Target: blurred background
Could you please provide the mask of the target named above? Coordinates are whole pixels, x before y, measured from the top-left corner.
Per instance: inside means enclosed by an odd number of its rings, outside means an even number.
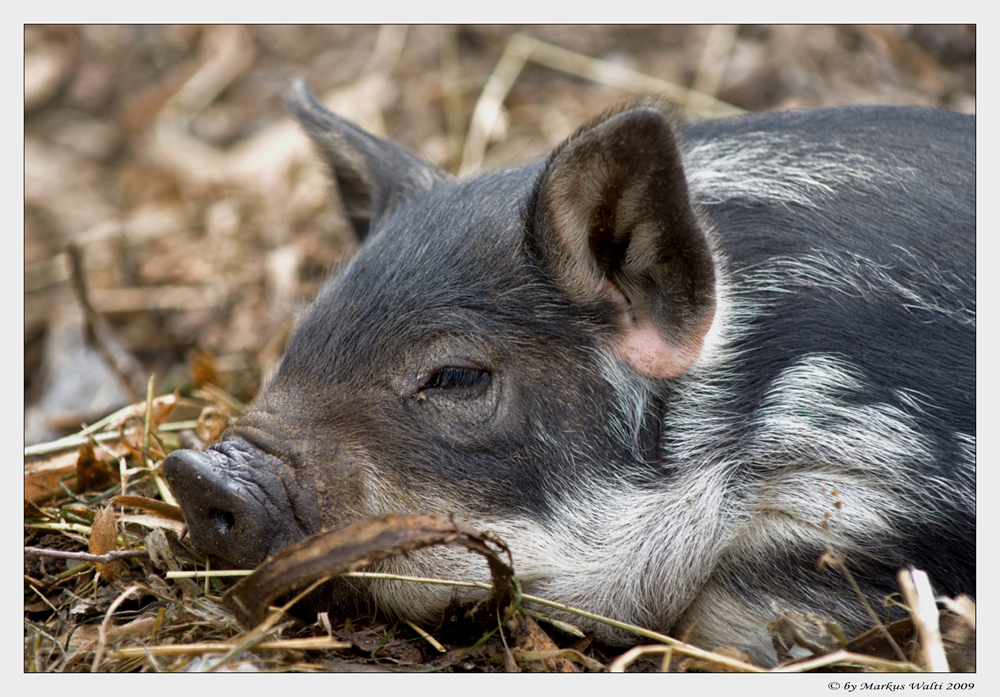
[[[282,94],[291,78],[304,76],[326,106],[454,173],[541,157],[587,118],[637,92],[663,92],[691,119],[717,117],[744,111],[861,103],[919,104],[975,113],[975,26],[421,26],[25,26],[24,384],[26,444],[49,440],[95,420],[113,408],[143,399],[148,373],[156,374],[157,394],[209,380],[244,402],[252,398],[280,356],[296,314],[316,292],[329,270],[350,257],[356,246],[326,183],[322,166],[282,106]]]

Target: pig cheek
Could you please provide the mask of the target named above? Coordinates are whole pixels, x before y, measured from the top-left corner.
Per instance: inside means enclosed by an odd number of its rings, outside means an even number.
[[[312,475],[305,484],[313,489],[323,528],[332,530],[373,515],[371,500],[374,493],[368,483],[369,477],[365,476],[363,467],[355,457],[334,459],[321,457],[315,459],[310,467]]]

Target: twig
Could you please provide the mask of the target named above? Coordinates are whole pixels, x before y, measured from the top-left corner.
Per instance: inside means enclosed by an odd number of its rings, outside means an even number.
[[[109,658],[137,658],[148,654],[156,656],[182,656],[192,654],[215,653],[223,653],[231,651],[236,645],[230,642],[217,643],[205,642],[198,643],[137,647],[127,647],[108,652]],[[349,642],[339,641],[326,637],[305,638],[264,641],[254,645],[256,650],[326,650],[349,649],[354,645]]]
[[[169,505],[177,509],[178,503],[168,486],[160,468],[156,467],[148,455],[154,406],[155,382],[155,375],[150,374],[147,381],[146,390],[146,406],[143,418],[142,454],[143,464],[147,466],[152,474],[153,480],[162,500]],[[122,496],[126,495],[126,481],[123,467],[122,486]]]
[[[516,32],[510,38],[504,51],[487,81],[477,102],[470,124],[459,172],[460,176],[476,169],[482,164],[490,135],[500,115],[503,102],[525,65],[529,61],[632,93],[658,93],[664,95],[681,107],[701,116],[738,114],[743,110],[709,95],[631,70],[622,66],[578,53]]]
[[[143,418],[143,435],[141,445],[143,453],[148,452],[150,432],[153,409],[153,402],[155,391],[155,375],[150,374],[146,383],[146,387],[145,408]],[[149,465],[148,458],[145,464]],[[123,489],[123,495],[127,494]]]
[[[159,285],[98,289],[94,289],[88,294],[93,307],[102,314],[115,314],[133,312],[172,311],[219,307],[223,303],[219,294],[215,289],[190,286],[179,286]]]
[[[91,304],[86,283],[81,249],[74,244],[68,244],[67,249],[71,264],[73,287],[83,311],[87,337],[133,400],[138,401],[141,397],[140,385],[144,383],[144,372],[138,361],[120,345],[108,322],[96,312]]]
[[[97,672],[100,664],[103,659],[106,646],[108,630],[112,617],[119,606],[134,592],[141,588],[137,585],[132,585],[116,598],[114,602],[109,606],[99,630],[99,637],[91,672]]]
[[[596,614],[587,612],[571,606],[546,600],[536,596],[522,594],[521,598],[525,601],[557,609],[621,629],[640,636],[672,646],[679,653],[715,663],[746,672],[767,672],[762,668],[751,664],[695,647],[663,634]],[[492,590],[492,584],[481,582],[471,582],[421,577],[416,577],[374,572],[348,572],[337,576],[351,578],[369,578],[401,581],[469,588],[476,588],[488,591]],[[167,572],[167,578],[194,577],[202,575],[206,572]],[[226,572],[236,576],[240,572]],[[241,572],[248,575],[252,572]]]
[[[234,644],[229,642],[215,643],[205,641],[194,644],[168,644],[164,646],[132,646],[108,652],[108,658],[140,658],[148,654],[155,656],[185,656],[189,654],[216,653],[224,653],[233,649]],[[308,637],[301,639],[277,639],[273,641],[262,641],[253,648],[259,651],[310,651],[348,649],[355,645],[348,641],[337,641],[328,637]]]
[[[459,171],[460,176],[476,169],[482,164],[489,138],[498,119],[502,105],[507,95],[533,51],[534,40],[521,34],[515,33],[508,42],[504,52],[489,77],[481,93],[474,110],[468,132]]]
[[[577,627],[569,623],[554,619],[540,612],[525,608],[526,613],[538,622],[545,622],[555,627],[561,631],[581,639],[586,637],[586,634]]]
[[[663,654],[664,658],[663,663],[669,668],[669,661],[674,649],[670,646],[654,645],[643,645],[634,647],[616,658],[608,667],[608,672],[614,673],[619,672],[625,672],[625,669],[643,655],[652,654]]]
[[[702,116],[715,115],[730,115],[744,112],[740,108],[708,95],[624,67],[610,62],[594,58],[532,38],[524,37],[531,42],[532,50],[530,58],[533,62],[636,94],[649,92],[662,94],[682,107]]]
[[[114,551],[99,555],[82,552],[76,552],[27,546],[23,548],[26,554],[39,557],[48,557],[95,563],[109,563],[119,559],[149,555],[145,550],[126,550]]]
[[[196,60],[199,64],[197,69],[168,101],[166,111],[174,108],[186,113],[197,113],[209,106],[222,92],[252,66],[256,53],[253,39],[246,28],[237,26],[216,26],[207,28],[205,38],[200,44],[200,54]]]
[[[25,523],[24,528],[33,529],[57,531],[66,531],[69,536],[75,539],[70,533],[76,533],[83,537],[82,541],[86,543],[91,533],[91,526],[74,523],[55,523],[43,522],[41,523]]]
[[[117,506],[126,506],[140,509],[160,517],[167,518],[173,521],[181,523],[185,523],[181,509],[175,505],[141,496],[121,495],[113,498],[112,503]]]
[[[710,102],[706,101],[704,97],[714,98],[718,92],[722,78],[735,42],[738,27],[734,25],[713,25],[710,29],[699,61],[699,65],[692,85],[694,105],[710,109]]]
[[[70,437],[81,438],[90,434],[95,433],[113,424],[116,426],[134,414],[138,414],[140,410],[145,408],[145,402],[137,404],[133,404],[126,406],[83,428],[77,433]],[[168,395],[157,399],[164,400],[168,399],[173,400],[177,398],[172,395]],[[44,454],[42,453],[29,453],[29,449],[25,448],[25,457],[35,454]],[[52,442],[55,443],[60,443],[62,439]]]
[[[504,650],[504,658],[503,660],[505,671],[509,673],[519,673],[520,669],[507,642],[503,628],[504,623],[500,613],[500,608],[496,607],[497,631],[501,640]]]
[[[376,39],[375,45],[360,74],[359,79],[376,79],[385,83],[401,57],[408,30],[406,25],[385,24],[380,27]]]
[[[216,571],[166,571],[166,579],[197,578],[236,577],[250,576],[253,570],[218,570]]]
[[[139,433],[134,429],[129,429],[122,434],[118,432],[98,433],[88,430],[91,435],[85,434],[76,434],[53,441],[30,446],[24,448],[24,457],[27,458],[50,454],[64,450],[74,449],[90,441],[91,439],[101,444],[120,440],[121,435],[133,435]],[[194,429],[197,425],[197,421],[190,420],[163,424],[156,430],[164,432],[174,432]]]
[[[64,648],[58,639],[45,631],[43,627],[25,619],[24,623],[27,634],[35,633],[35,637],[32,655],[35,665],[33,670],[39,670],[39,663],[37,654],[40,646],[40,641],[43,637],[49,641],[60,654],[60,659],[65,663],[68,657]]]
[[[410,620],[405,620],[405,623],[409,626],[439,652],[445,653],[446,649],[431,635]]]
[[[28,584],[32,591],[52,610],[54,614],[58,615],[58,611],[39,589],[34,585],[34,582]]]
[[[439,56],[441,68],[442,95],[448,157],[448,167],[452,172],[459,163],[462,153],[463,130],[464,124],[458,43],[455,27],[450,26],[441,27],[440,49]]]
[[[820,563],[830,565],[836,568],[844,575],[863,606],[875,624],[880,630],[887,642],[894,650],[900,661],[907,662],[906,656],[884,624],[871,606],[856,580],[854,578],[847,566],[846,559],[841,555],[833,551],[832,547],[828,547],[827,553],[821,557]]]
[[[896,672],[920,672],[919,666],[906,662],[900,662],[863,655],[842,650],[839,650],[816,658],[775,668],[773,672],[804,672],[819,669],[838,664],[852,664]]]
[[[942,640],[938,619],[939,615],[930,582],[926,572],[911,567],[898,572],[897,579],[906,602],[910,610],[920,637],[921,653],[925,669],[932,672],[949,672],[949,667]]]
[[[62,581],[87,571],[92,567],[87,563],[82,563],[71,568],[55,576],[56,581]]]
[[[767,672],[762,668],[751,664],[695,647],[663,634],[637,626],[585,611],[564,604],[551,601],[526,594],[522,594],[522,600],[558,609],[608,625],[650,639],[666,644],[672,647],[679,653],[746,672]]]

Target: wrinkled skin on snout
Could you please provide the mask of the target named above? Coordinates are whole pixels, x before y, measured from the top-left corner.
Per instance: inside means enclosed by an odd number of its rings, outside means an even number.
[[[297,83],[288,102],[324,157],[361,248],[301,317],[274,378],[242,418],[204,452],[175,451],[163,465],[197,548],[239,567],[252,567],[307,534],[388,513],[452,514],[507,541],[524,591],[658,630],[685,633],[703,647],[735,646],[763,665],[778,661],[766,626],[792,612],[829,616],[850,635],[868,628],[871,619],[843,576],[816,563],[830,548],[842,554],[872,604],[895,590],[896,569],[911,564],[928,570],[940,593],[974,592],[975,260],[974,119],[927,109],[862,108],[771,114],[685,126],[686,145],[663,104],[647,99],[631,102],[585,124],[545,161],[456,180],[409,153],[327,112]],[[415,620],[436,621],[456,592],[419,584],[375,581],[342,587],[339,598]],[[437,548],[382,562],[374,568],[403,574],[488,580],[486,564],[462,550]],[[630,640],[605,625],[572,619],[610,642]]]
[[[238,568],[252,568],[272,553],[289,545],[316,529],[316,523],[321,519],[317,500],[312,491],[298,487],[289,470],[277,459],[239,439],[228,438],[205,452],[186,450],[173,453],[165,470],[172,489],[183,493],[185,517],[201,551],[226,560]]]

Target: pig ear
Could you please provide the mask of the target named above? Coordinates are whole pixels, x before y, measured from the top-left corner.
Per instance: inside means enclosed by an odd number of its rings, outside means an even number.
[[[399,203],[427,190],[450,178],[448,174],[427,163],[408,150],[373,135],[328,111],[315,98],[304,80],[298,79],[291,84],[285,98],[286,103],[319,149],[330,167],[348,218],[359,239],[363,240],[378,219]]]
[[[600,305],[613,311],[617,328],[613,344],[622,358],[646,376],[661,378],[681,375],[697,360],[715,312],[715,272],[710,242],[691,204],[679,149],[669,119],[657,103],[645,101],[608,114],[583,127],[553,153],[537,183],[528,222],[527,245],[549,276],[579,303]]]

